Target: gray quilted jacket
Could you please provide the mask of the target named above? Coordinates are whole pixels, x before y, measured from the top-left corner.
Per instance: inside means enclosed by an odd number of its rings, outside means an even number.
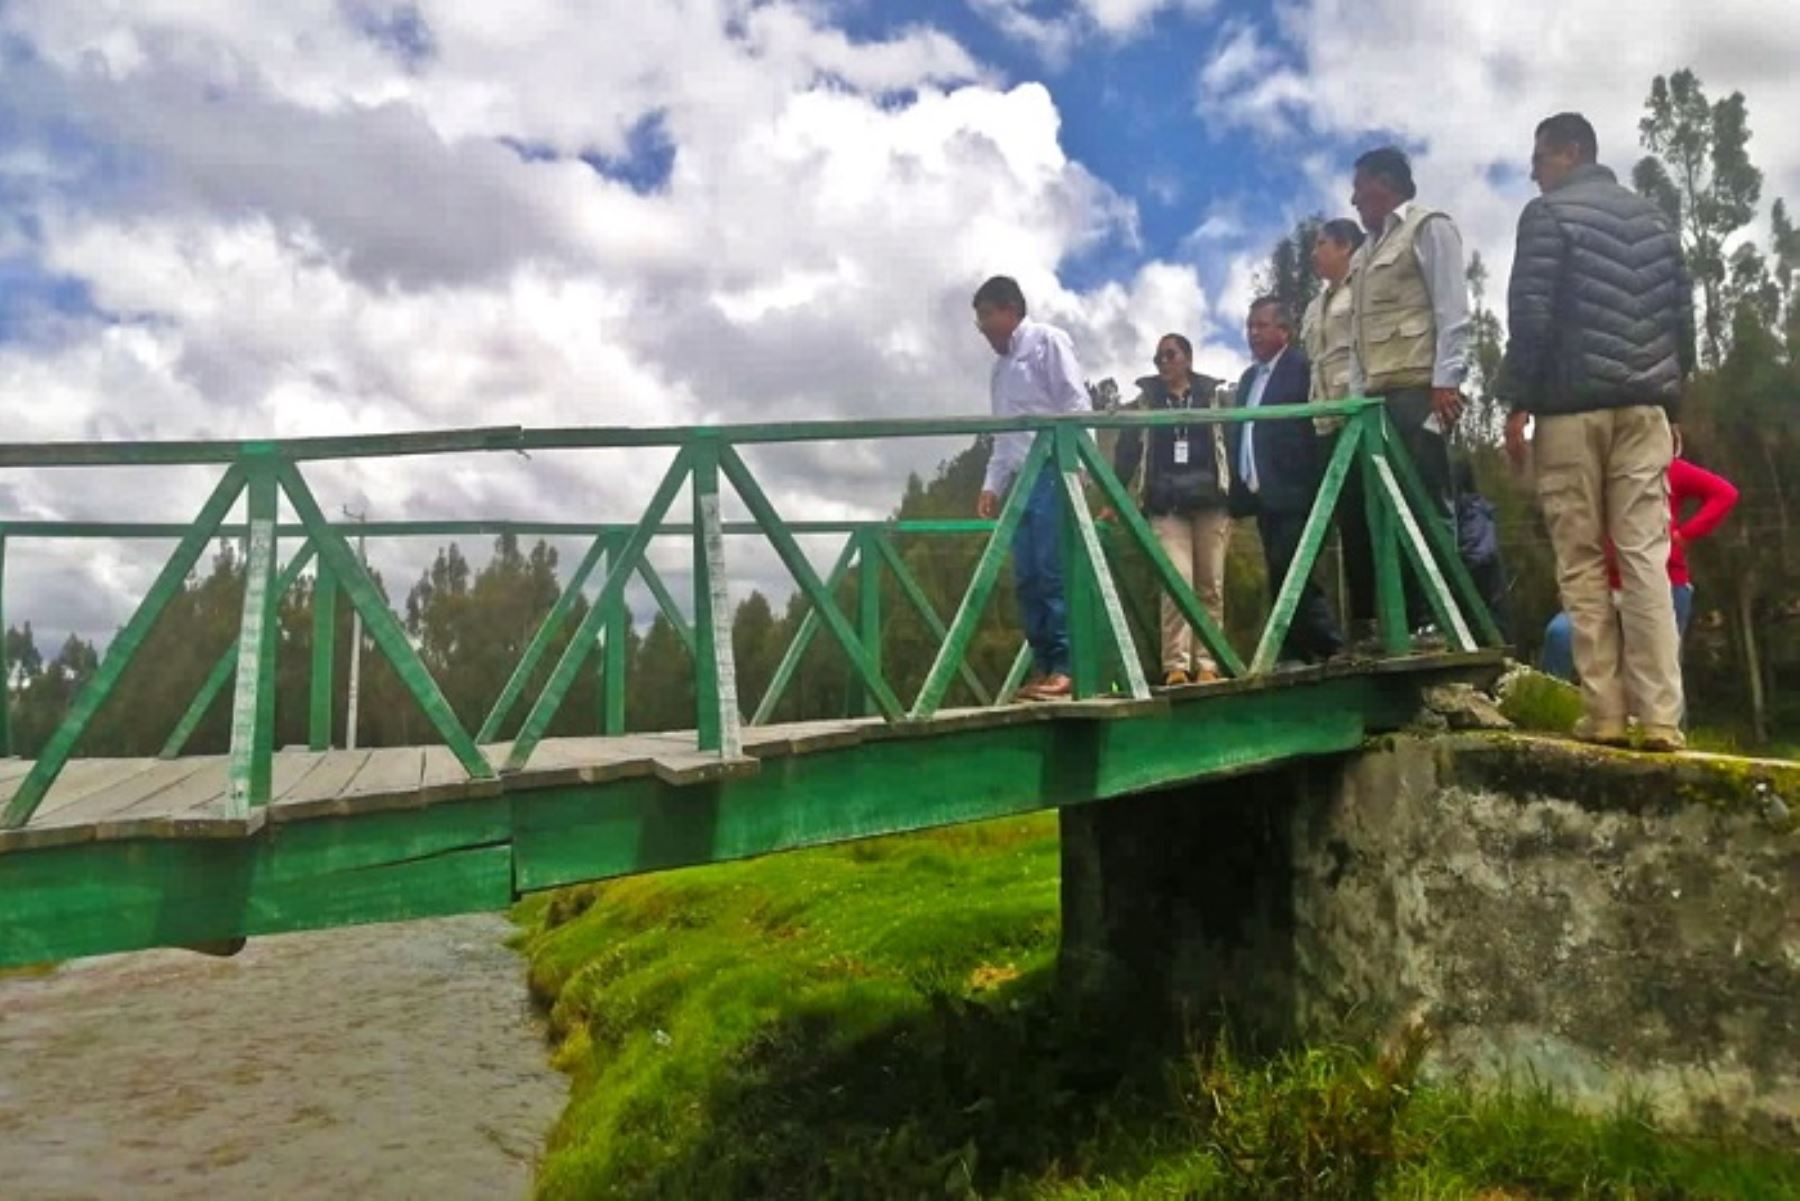
[[[1684,381],[1694,365],[1692,288],[1677,236],[1663,213],[1651,202],[1619,184],[1611,169],[1593,163],[1577,168],[1561,186],[1529,202],[1521,215],[1508,297],[1509,337],[1498,392],[1509,408],[1550,415],[1643,404],[1663,405],[1675,417]]]

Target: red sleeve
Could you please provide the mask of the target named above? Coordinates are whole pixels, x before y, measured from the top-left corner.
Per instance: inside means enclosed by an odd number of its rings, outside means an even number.
[[[1735,506],[1739,498],[1739,489],[1723,478],[1680,458],[1671,461],[1669,472],[1672,505],[1675,516],[1674,530],[1686,543],[1711,535]],[[1692,514],[1684,519],[1680,514],[1689,500],[1697,500],[1699,504]]]

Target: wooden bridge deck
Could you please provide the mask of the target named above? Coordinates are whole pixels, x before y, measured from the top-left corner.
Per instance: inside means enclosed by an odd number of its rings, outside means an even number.
[[[522,772],[471,780],[445,747],[277,752],[271,802],[241,818],[226,815],[226,757],[75,759],[25,827],[0,833],[0,966],[103,951],[198,943],[297,929],[502,908],[524,893],[550,887],[1097,800],[1354,748],[1370,733],[1399,726],[1417,710],[1421,689],[1434,682],[1493,675],[1501,655],[1487,650],[1310,669],[1166,691],[1147,701],[1104,700],[947,711],[917,722],[821,721],[745,729],[741,758],[698,752],[692,732],[545,740]],[[0,803],[15,790],[29,763],[0,761]],[[508,747],[487,748],[500,763]]]
[[[545,740],[526,770],[492,779],[471,779],[446,746],[317,751],[289,748],[274,755],[272,801],[243,817],[230,817],[226,807],[228,757],[222,754],[172,758],[110,758],[71,760],[27,827],[0,833],[0,854],[83,842],[155,838],[222,838],[250,836],[267,824],[404,809],[574,783],[594,783],[650,774],[670,783],[692,783],[754,768],[757,760],[800,746],[842,744],[878,734],[880,718],[800,723],[746,731],[744,759],[732,762],[696,750],[693,731]],[[0,805],[8,800],[31,765],[27,760],[0,762]],[[484,748],[493,762],[503,762],[510,746],[504,742]]]

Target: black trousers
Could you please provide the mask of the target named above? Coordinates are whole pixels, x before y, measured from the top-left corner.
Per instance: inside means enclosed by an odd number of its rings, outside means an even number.
[[[1342,552],[1349,622],[1374,622],[1376,615],[1373,544],[1367,514],[1367,493],[1360,464],[1353,464],[1344,481],[1335,512]],[[1330,435],[1321,447],[1322,455],[1328,455],[1330,442],[1336,435]]]
[[[1308,576],[1281,652],[1281,658],[1311,662],[1331,657],[1342,650],[1343,640],[1327,599],[1315,579]],[[1298,552],[1308,513],[1271,512],[1264,510],[1257,513],[1258,528],[1264,551],[1271,604],[1279,591]]]

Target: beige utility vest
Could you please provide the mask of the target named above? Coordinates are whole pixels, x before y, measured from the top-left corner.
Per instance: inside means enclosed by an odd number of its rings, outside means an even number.
[[[1359,352],[1363,368],[1367,393],[1382,396],[1401,389],[1431,387],[1437,337],[1431,296],[1415,250],[1417,235],[1427,221],[1445,217],[1442,213],[1415,204],[1398,226],[1387,233],[1378,246],[1368,242],[1357,252],[1352,283]]]
[[[1335,284],[1328,281],[1310,303],[1302,324],[1302,340],[1311,368],[1309,400],[1313,402],[1340,400],[1350,395],[1352,335],[1352,306],[1355,277],[1351,275],[1345,282]],[[1338,417],[1315,417],[1312,422],[1317,433],[1330,434],[1342,428],[1345,419]]]
[[[1302,341],[1312,368],[1310,399],[1317,401],[1337,400],[1348,396],[1349,390],[1353,323],[1351,318],[1355,281],[1354,276],[1340,284],[1325,283],[1310,304],[1303,320]]]

